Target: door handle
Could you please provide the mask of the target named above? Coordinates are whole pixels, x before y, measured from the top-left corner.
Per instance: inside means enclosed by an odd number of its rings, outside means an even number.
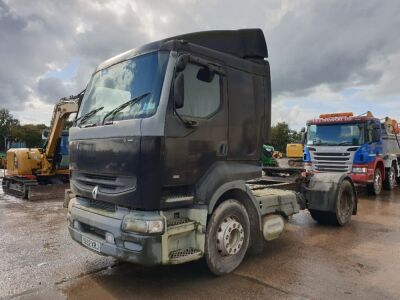
[[[218,147],[217,155],[220,156],[227,156],[228,150],[228,146],[227,142],[223,141],[225,142],[221,142]]]

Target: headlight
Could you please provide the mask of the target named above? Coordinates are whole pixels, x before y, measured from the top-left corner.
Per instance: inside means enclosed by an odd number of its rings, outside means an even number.
[[[157,233],[162,233],[164,229],[164,221],[162,220],[145,220],[135,219],[132,217],[128,216],[123,219],[122,226],[122,230],[124,231],[142,233],[154,234]]]
[[[352,170],[353,173],[367,173],[367,168],[365,167],[353,167]]]

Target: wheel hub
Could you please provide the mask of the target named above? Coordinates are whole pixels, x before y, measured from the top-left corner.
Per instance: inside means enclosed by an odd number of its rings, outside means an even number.
[[[389,179],[391,184],[394,185],[395,181],[395,176],[394,172],[391,171],[389,174]]]
[[[378,173],[375,178],[374,185],[375,183],[375,188],[376,190],[380,190],[381,186],[381,177]]]
[[[239,223],[237,219],[233,217],[226,217],[220,225],[218,229],[217,236],[217,246],[219,253],[223,256],[231,256],[237,254],[240,250],[243,244],[244,238],[244,231],[243,226]]]

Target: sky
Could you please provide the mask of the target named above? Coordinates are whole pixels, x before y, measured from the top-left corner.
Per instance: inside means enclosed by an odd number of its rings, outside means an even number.
[[[118,54],[146,43],[171,36],[195,31],[249,28],[261,28],[266,36],[272,80],[272,123],[287,121],[292,129],[301,129],[306,121],[323,113],[351,111],[358,115],[370,110],[378,117],[390,116],[400,120],[400,1],[379,0],[327,0],[323,1],[299,0],[248,0],[244,1],[190,0],[106,0],[102,1],[0,0],[0,108],[6,108],[23,123],[49,123],[54,105],[61,97],[76,94],[83,90],[96,66],[103,61]]]

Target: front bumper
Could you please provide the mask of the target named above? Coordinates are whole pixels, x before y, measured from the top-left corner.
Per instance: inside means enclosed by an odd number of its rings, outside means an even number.
[[[369,173],[351,173],[349,174],[353,182],[360,184],[370,183],[374,183],[373,182],[374,175],[372,171],[372,173],[368,172]]]
[[[131,212],[127,209],[119,209],[114,212],[110,212],[91,210],[84,206],[79,204],[79,199],[74,198],[70,201],[68,214],[69,228],[69,232],[72,238],[82,246],[96,253],[117,258],[121,260],[142,265],[158,265],[162,263],[162,250],[161,235],[145,235],[134,233],[128,233],[121,230],[121,226],[123,217]],[[85,246],[82,242],[83,236],[100,243],[100,252],[94,250]],[[114,239],[114,243],[105,240],[105,233],[113,234]]]

